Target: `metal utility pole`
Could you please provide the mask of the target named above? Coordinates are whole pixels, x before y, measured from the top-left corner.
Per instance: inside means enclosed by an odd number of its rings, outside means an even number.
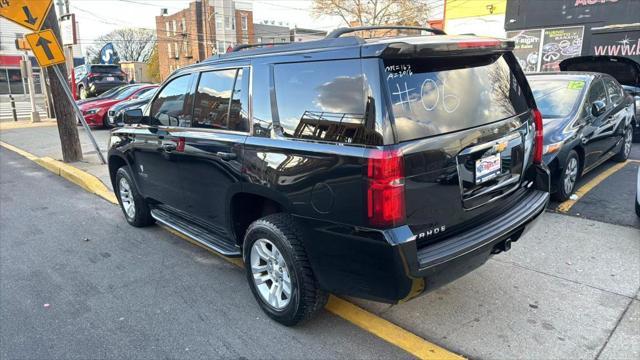
[[[78,133],[76,121],[75,110],[69,102],[62,84],[59,79],[55,71],[47,71],[49,80],[53,103],[55,109],[58,129],[60,137],[63,157],[63,162],[73,162],[82,160],[83,156]],[[60,32],[55,11],[51,10],[46,17],[43,28],[51,29],[59,40]],[[60,70],[62,80],[67,79],[67,72],[64,68]]]

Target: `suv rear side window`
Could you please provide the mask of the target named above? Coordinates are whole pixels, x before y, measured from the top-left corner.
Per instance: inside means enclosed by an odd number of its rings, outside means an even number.
[[[192,127],[230,130],[248,132],[248,117],[247,113],[248,97],[248,76],[244,76],[244,69],[231,69],[206,72],[201,74],[195,96],[195,103]]]
[[[368,144],[375,135],[371,129],[375,126],[365,126],[365,83],[360,60],[339,60],[337,61],[296,63],[275,65],[274,76],[279,120],[285,136],[295,138],[359,144]]]
[[[392,106],[398,140],[403,141],[453,132],[487,124],[520,114],[528,110],[527,100],[503,54],[489,56],[434,58],[419,60],[384,60],[385,75]]]

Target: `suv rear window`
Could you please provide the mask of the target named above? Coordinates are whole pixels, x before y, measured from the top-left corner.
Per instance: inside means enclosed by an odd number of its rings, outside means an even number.
[[[111,74],[111,73],[115,74],[119,74],[121,72],[119,66],[91,66],[90,71],[90,72],[95,73],[107,73]]]
[[[488,56],[433,58],[421,60],[411,60],[384,59],[385,76],[391,101],[398,141],[404,141],[458,131],[487,124],[520,114],[528,110],[526,98],[504,56],[495,54]]]

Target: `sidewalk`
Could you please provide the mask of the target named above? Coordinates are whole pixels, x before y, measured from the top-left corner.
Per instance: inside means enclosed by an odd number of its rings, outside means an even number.
[[[62,154],[58,130],[55,122],[49,119],[40,123],[32,124],[28,122],[7,123],[0,125],[0,141],[10,144],[33,154],[39,157],[50,157],[56,160],[62,161]],[[78,127],[78,131],[83,152],[83,161],[68,164],[85,171],[97,177],[112,191],[107,166],[101,164],[100,160],[87,134],[83,127]],[[107,144],[109,137],[109,130],[97,129],[92,132],[101,149],[106,159]]]

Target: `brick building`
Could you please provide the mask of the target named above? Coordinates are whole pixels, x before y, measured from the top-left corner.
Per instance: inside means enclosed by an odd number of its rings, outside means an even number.
[[[156,16],[156,32],[158,44],[159,60],[159,69],[162,80],[166,79],[172,72],[179,68],[202,61],[216,53],[224,53],[228,47],[243,43],[254,43],[253,14],[251,4],[230,0],[197,0],[190,3],[189,7],[174,14]]]

